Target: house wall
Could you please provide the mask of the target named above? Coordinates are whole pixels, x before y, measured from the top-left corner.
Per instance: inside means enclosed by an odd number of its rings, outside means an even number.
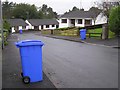
[[[54,25],[54,27],[51,26],[53,25],[49,25],[49,28],[46,28],[46,25],[43,25],[43,29],[56,29],[56,25]],[[39,29],[40,31],[42,29],[40,24]]]
[[[29,25],[25,27],[27,28],[25,29],[35,29],[35,27],[31,25],[28,21],[29,20],[24,21]],[[56,24],[55,27],[52,27],[52,25],[49,25],[49,28],[46,28],[46,25],[43,25],[43,29],[56,29]],[[41,26],[42,25],[38,26],[39,30],[41,30]]]
[[[23,29],[22,26],[18,26],[18,30],[19,30]]]
[[[95,22],[96,26],[98,24],[102,24],[107,23],[107,17],[102,14],[104,13],[100,13],[97,17]]]
[[[68,27],[73,27],[75,25],[71,24],[71,20],[69,19],[67,19]]]
[[[92,25],[94,25],[94,20],[91,18],[84,18],[86,19],[79,18],[75,18],[75,22],[75,27],[84,27],[85,25],[85,20],[89,20],[92,19]],[[66,19],[65,18],[61,18],[59,21],[59,28],[60,28],[73,27],[74,25],[72,24],[71,23],[71,19],[67,19],[67,23],[61,23],[62,19]],[[82,19],[82,24],[78,24],[78,19]],[[73,19],[74,19],[74,18],[73,17]]]
[[[12,34],[13,33],[15,32],[15,28],[13,27],[11,27]]]
[[[24,30],[28,30],[27,27],[28,26],[18,26],[18,30],[22,30],[20,29]]]
[[[12,33],[13,33],[22,29],[23,30],[27,30],[26,27],[25,25],[25,27],[21,26],[12,26],[11,29]]]
[[[31,25],[28,21],[29,20],[24,21],[29,25],[27,26],[26,27],[27,31],[29,29],[34,29],[34,26]]]
[[[75,22],[75,26],[78,27],[84,27],[85,19],[82,19],[82,24],[78,24],[78,19],[76,19]],[[79,19],[80,19],[80,18],[79,17]]]
[[[60,20],[59,18],[59,28],[71,27],[70,26],[69,19],[65,18],[61,18]],[[62,19],[67,19],[67,23],[62,23]]]

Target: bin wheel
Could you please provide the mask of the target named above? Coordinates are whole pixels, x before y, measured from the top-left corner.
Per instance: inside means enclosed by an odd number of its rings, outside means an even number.
[[[23,81],[25,84],[29,84],[30,82],[30,78],[28,76],[24,76],[26,77],[23,77]]]
[[[23,73],[21,71],[21,75],[23,78]]]

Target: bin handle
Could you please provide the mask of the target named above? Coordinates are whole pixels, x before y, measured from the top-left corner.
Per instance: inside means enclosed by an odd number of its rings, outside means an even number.
[[[26,41],[21,41],[21,43],[30,42],[42,42],[39,40],[32,40],[34,41],[28,40],[24,40]]]

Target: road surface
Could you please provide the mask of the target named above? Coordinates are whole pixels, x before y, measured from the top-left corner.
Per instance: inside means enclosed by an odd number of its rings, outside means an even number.
[[[29,34],[31,33],[27,34],[18,35],[19,39],[19,40],[32,39],[37,39],[42,40],[45,44],[45,46],[43,48],[43,69],[46,74],[49,78],[54,84],[57,88],[117,88],[118,86],[118,49],[114,49],[114,48],[100,46],[94,45],[89,45],[82,43],[75,42],[58,39],[48,38],[49,37],[38,36],[34,34]]]

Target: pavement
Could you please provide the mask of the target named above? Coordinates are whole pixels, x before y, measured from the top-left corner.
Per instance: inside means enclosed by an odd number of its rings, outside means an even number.
[[[16,35],[11,35],[8,39],[9,44],[6,46],[4,48],[2,52],[3,54],[2,70],[2,76],[3,74],[2,81],[2,87],[3,89],[8,88],[52,88],[54,90],[54,89],[56,90],[55,86],[53,84],[44,73],[43,71],[43,81],[35,83],[32,83],[27,85],[22,82],[22,78],[20,74],[21,74],[21,63],[20,59],[19,50],[15,47],[14,42],[16,42],[18,38],[17,37]]]
[[[105,40],[92,38],[88,38],[84,40],[82,40],[78,37],[72,37],[66,36],[62,36],[48,35],[41,35],[44,36],[52,38],[60,39],[67,40],[71,41],[84,43],[89,44],[102,46],[116,48],[120,48],[119,43],[118,45],[119,41],[120,38],[116,38],[118,37],[111,39],[109,39]],[[35,35],[40,35],[42,34],[38,34],[38,33]]]
[[[2,48],[0,48],[0,90],[2,89]]]

